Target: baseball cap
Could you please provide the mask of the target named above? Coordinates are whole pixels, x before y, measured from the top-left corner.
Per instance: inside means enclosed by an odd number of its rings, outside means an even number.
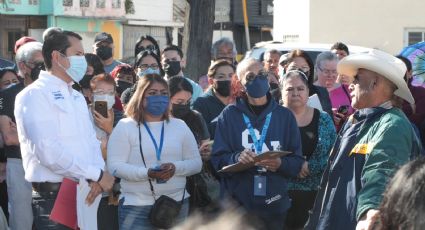
[[[112,42],[113,44],[113,39],[111,35],[111,34],[104,32],[100,33],[95,36],[95,42],[94,40],[95,44],[96,44],[100,42],[106,42],[111,44]]]
[[[29,42],[32,42],[37,41],[35,38],[26,36],[24,36],[22,37],[15,42],[14,50],[15,54],[16,54],[19,48],[23,45]]]

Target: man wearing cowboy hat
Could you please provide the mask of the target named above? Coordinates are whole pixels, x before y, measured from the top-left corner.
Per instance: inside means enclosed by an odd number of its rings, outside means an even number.
[[[370,229],[379,216],[378,208],[387,182],[397,168],[419,153],[421,146],[409,122],[401,110],[393,107],[390,101],[395,95],[413,104],[414,100],[403,78],[406,68],[403,62],[389,54],[378,50],[373,50],[368,53],[354,54],[346,57],[339,62],[337,69],[339,73],[353,78],[353,83],[349,86],[352,105],[357,111],[350,117],[341,130],[331,152],[326,170],[325,170],[313,210],[305,229]]]

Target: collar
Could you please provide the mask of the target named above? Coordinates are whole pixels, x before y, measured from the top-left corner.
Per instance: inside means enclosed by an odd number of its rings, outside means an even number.
[[[67,83],[58,77],[46,71],[42,71],[44,70],[40,71],[39,77],[40,81],[45,82],[47,86],[52,87],[53,85],[57,86],[61,88],[67,89],[69,91],[70,95],[73,94],[72,84],[73,86],[74,82]]]
[[[387,101],[378,106],[379,107],[386,109],[390,109],[394,107],[393,106],[391,102],[392,101]]]

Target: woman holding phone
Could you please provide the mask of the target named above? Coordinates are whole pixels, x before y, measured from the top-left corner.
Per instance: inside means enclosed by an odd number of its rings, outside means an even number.
[[[189,203],[187,199],[189,195],[185,189],[186,185],[186,177],[201,172],[202,163],[197,144],[193,134],[188,127],[182,120],[170,117],[169,108],[169,92],[167,83],[159,74],[147,74],[140,78],[135,92],[125,110],[126,118],[120,120],[110,137],[108,144],[108,156],[107,161],[109,170],[116,176],[121,178],[121,192],[119,206],[119,225],[121,230],[133,229],[155,229],[148,217],[154,203],[162,194],[178,202],[182,202],[182,206],[176,219],[176,223],[183,221],[188,214]]]

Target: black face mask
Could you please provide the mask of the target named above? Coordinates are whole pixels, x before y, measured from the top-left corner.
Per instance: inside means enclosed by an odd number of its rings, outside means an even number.
[[[37,78],[38,79],[39,74],[41,70],[45,70],[45,68],[44,63],[37,63],[34,68],[32,68],[30,73],[30,77],[34,82]]]
[[[92,79],[94,75],[87,75],[87,74],[82,78],[83,79],[79,81],[80,86],[83,88],[90,88],[90,82]]]
[[[102,60],[106,60],[112,57],[112,48],[108,46],[101,46],[97,48],[96,51],[97,56],[99,56]]]
[[[172,113],[174,117],[181,119],[187,115],[191,110],[190,109],[190,105],[189,103],[185,105],[181,104],[172,104]]]
[[[166,74],[170,77],[175,76],[180,73],[181,70],[180,61],[168,61],[164,66],[164,70]]]
[[[214,88],[216,92],[220,94],[221,96],[225,97],[230,96],[231,88],[231,82],[230,80],[227,80],[223,81],[216,81],[216,84]]]
[[[120,95],[128,88],[132,87],[133,85],[134,84],[124,81],[118,80],[116,84],[116,89],[118,94]]]
[[[275,89],[279,90],[279,84],[277,83],[269,83],[270,87],[270,91],[277,90]]]

